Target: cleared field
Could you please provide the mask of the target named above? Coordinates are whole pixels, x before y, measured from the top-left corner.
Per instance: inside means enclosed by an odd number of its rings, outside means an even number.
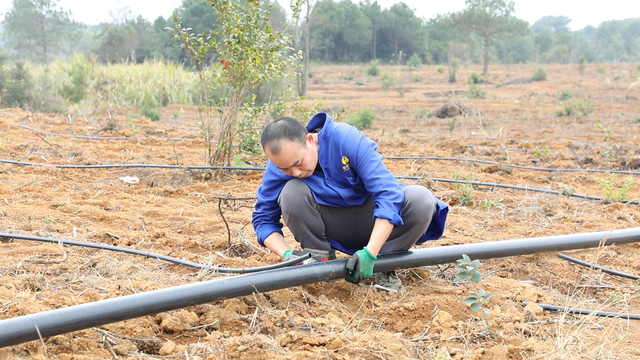
[[[323,98],[325,111],[370,109],[378,117],[365,133],[377,142],[389,168],[407,184],[421,182],[451,206],[446,232],[441,240],[424,243],[421,248],[640,227],[640,88],[636,64],[607,64],[604,75],[592,63],[581,76],[575,65],[548,65],[548,81],[530,82],[537,65],[492,66],[479,87],[487,92],[483,98],[468,98],[467,76],[481,71],[479,66],[460,69],[459,83],[449,84],[448,75],[428,66],[412,71],[398,67],[381,67],[396,82],[386,90],[381,90],[381,76],[369,78],[364,66],[315,66],[309,86],[309,99]],[[336,280],[246,296],[133,319],[0,349],[0,358],[7,359],[310,359],[640,359],[640,322],[546,311],[535,305],[522,306],[523,301],[640,315],[639,282],[606,274],[559,259],[554,252],[483,261],[480,270],[484,276],[477,286],[457,278],[453,263],[400,271],[405,286],[399,294],[380,293],[374,288]],[[0,158],[18,163],[0,163],[0,232],[118,245],[200,263],[236,268],[275,264],[281,259],[257,246],[250,222],[254,195],[263,174],[259,171],[231,171],[216,181],[211,172],[189,169],[189,165],[205,165],[205,150],[197,124],[197,108],[173,105],[164,109],[160,122],[127,118],[128,109],[115,109],[108,118],[88,118],[35,114],[13,109],[0,109]],[[226,276],[133,255],[14,239],[0,239],[0,320],[48,310]],[[640,275],[640,243],[567,252],[569,256],[622,272]],[[471,311],[462,300],[480,288],[496,294],[487,304],[489,332],[485,331],[481,313]],[[151,168],[59,168],[52,165],[105,165],[136,164],[181,165],[181,169]],[[430,117],[446,104],[464,112],[448,118]],[[527,190],[488,185],[468,185],[461,180],[532,188]],[[264,157],[243,159],[252,166],[265,166]],[[571,99],[558,100],[561,90],[572,93]],[[432,180],[458,178],[458,183]],[[127,177],[136,177],[140,182],[129,183]]]

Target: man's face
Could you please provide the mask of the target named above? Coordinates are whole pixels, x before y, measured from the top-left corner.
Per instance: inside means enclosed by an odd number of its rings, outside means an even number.
[[[277,156],[270,152],[269,147],[265,150],[267,157],[282,171],[287,175],[299,178],[304,178],[312,175],[318,162],[318,155],[317,146],[312,135],[308,134],[306,137],[306,147],[290,141],[284,140],[280,141],[281,150]]]

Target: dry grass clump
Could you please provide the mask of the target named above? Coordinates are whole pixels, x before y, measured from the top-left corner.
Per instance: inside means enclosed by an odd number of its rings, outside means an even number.
[[[639,313],[637,302],[640,298],[637,288],[621,285],[617,285],[604,279],[604,274],[591,268],[585,268],[581,280],[581,284],[574,284],[575,288],[567,295],[563,305],[566,309],[558,313],[553,319],[555,323],[553,342],[549,342],[549,349],[545,351],[539,350],[533,359],[542,358],[556,360],[591,359],[636,359],[640,354],[639,348],[640,342],[636,335],[640,329],[636,321],[619,317],[598,316],[596,312],[605,312],[626,313],[630,314]],[[594,258],[593,265],[612,253],[611,248],[604,248],[607,238],[601,241],[601,246],[592,251]],[[577,315],[572,313],[571,309],[586,309],[594,311],[587,315]],[[614,276],[613,279],[618,280],[622,279]],[[594,294],[592,289],[596,289]]]
[[[640,327],[631,320],[616,318],[599,317],[592,313],[588,315],[574,315],[564,310],[554,317],[555,326],[554,331],[555,335],[554,340],[550,342],[550,349],[537,350],[531,359],[573,360],[578,359],[637,359],[639,342],[633,334],[640,330]],[[588,308],[597,311],[605,311],[607,306],[602,304],[594,308],[592,303],[583,302],[572,305],[566,304],[567,308]]]

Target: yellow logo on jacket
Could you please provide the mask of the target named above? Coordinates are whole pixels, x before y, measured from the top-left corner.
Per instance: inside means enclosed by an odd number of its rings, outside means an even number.
[[[348,171],[350,168],[349,158],[345,156],[343,156],[341,160],[343,165],[342,167],[344,171]]]

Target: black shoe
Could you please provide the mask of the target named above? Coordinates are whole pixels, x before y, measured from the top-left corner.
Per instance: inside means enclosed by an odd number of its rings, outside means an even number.
[[[374,274],[374,284],[378,287],[388,291],[396,292],[402,287],[402,282],[395,271],[390,271],[386,272],[380,272]]]

